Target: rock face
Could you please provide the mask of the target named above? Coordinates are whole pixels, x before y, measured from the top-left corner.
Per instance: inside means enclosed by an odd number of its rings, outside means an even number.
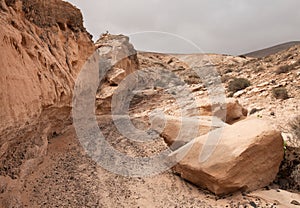
[[[0,175],[15,179],[22,179],[35,168],[36,164],[40,163],[47,151],[48,139],[59,135],[64,127],[71,123],[70,114],[73,88],[76,77],[85,61],[94,52],[94,46],[90,36],[83,27],[82,16],[79,10],[68,3],[58,0],[43,1],[33,0],[20,1],[16,0],[1,0],[0,9],[1,16],[0,23],[0,50],[4,52],[0,54],[0,103],[1,107],[0,116]],[[13,185],[16,189],[18,185]]]
[[[21,11],[22,9],[24,16],[25,14],[26,19],[40,27],[45,28],[54,26],[58,26],[63,31],[70,29],[75,32],[79,32],[80,31],[84,32],[86,31],[83,25],[83,18],[80,10],[76,8],[72,5],[66,2],[59,0],[39,1],[41,0],[5,0],[6,4],[12,7],[17,10]]]
[[[204,135],[213,130],[217,128],[223,127],[228,125],[219,119],[215,117],[206,116],[198,117],[183,118],[172,116],[153,115],[151,118],[152,128],[158,132],[161,132],[161,135],[169,146],[171,146],[171,149],[177,149],[182,146],[189,142],[193,139],[202,135]]]
[[[211,133],[200,137],[191,142],[174,152],[171,156],[177,158],[184,152],[187,147],[191,148],[181,161],[174,167],[175,171],[180,174],[183,178],[195,184],[208,189],[218,195],[228,194],[239,190],[246,191],[254,190],[268,185],[274,180],[279,169],[280,163],[283,158],[283,141],[280,132],[275,130],[265,121],[257,119],[248,119],[226,127],[219,133],[220,140],[212,154],[206,161],[201,162],[199,158],[205,142],[207,142],[206,147],[213,148],[214,144],[209,144],[208,138]]]
[[[84,32],[74,32],[72,28],[66,27],[64,31],[60,29],[59,24],[60,19],[56,20],[56,14],[61,13],[65,13],[63,5],[67,5],[67,9],[71,10],[74,17],[82,18],[80,11],[67,3],[60,1],[48,1],[47,6],[46,19],[51,17],[52,24],[48,27],[42,28],[32,24],[22,16],[25,14],[21,11],[15,10],[10,7],[8,12],[1,11],[1,27],[0,38],[2,42],[0,49],[7,52],[1,54],[0,62],[1,68],[1,98],[0,102],[2,107],[1,112],[1,123],[0,132],[11,127],[31,121],[31,119],[39,117],[42,111],[47,109],[69,107],[72,95],[72,89],[74,84],[74,80],[84,62],[93,51],[94,47],[88,33]],[[40,4],[33,4],[37,1],[25,1],[24,9],[40,10]],[[42,14],[39,18],[44,18]],[[53,21],[57,21],[55,26]],[[51,11],[55,12],[52,16]],[[29,8],[26,5],[31,4]],[[28,18],[33,21],[32,18]]]
[[[139,62],[137,58],[137,53],[133,46],[129,42],[129,38],[125,36],[121,35],[116,35],[104,34],[96,43],[97,50],[99,54],[101,60],[105,60],[100,69],[101,73],[100,75],[102,80],[99,87],[99,91],[97,94],[97,99],[96,103],[97,107],[97,114],[109,114],[111,109],[111,100],[114,93],[123,79],[134,71],[138,70],[139,66]]]

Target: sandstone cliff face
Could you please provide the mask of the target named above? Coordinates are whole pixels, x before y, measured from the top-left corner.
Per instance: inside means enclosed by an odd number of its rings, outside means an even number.
[[[83,25],[83,18],[81,13],[79,9],[68,3],[60,0],[41,1],[39,0],[5,0],[6,4],[12,7],[17,10],[22,11],[26,19],[40,27],[45,28],[53,26],[59,26],[61,30],[66,31],[64,30],[70,29],[75,32],[78,31],[82,31],[82,32],[86,31]]]
[[[25,177],[29,167],[34,168],[34,164],[39,161],[46,151],[49,138],[58,135],[65,125],[71,122],[69,118],[70,113],[73,87],[76,77],[85,61],[94,52],[94,46],[90,36],[83,27],[82,16],[79,10],[68,3],[58,0],[41,1],[35,0],[20,1],[16,0],[0,0],[0,7],[0,75],[0,149],[0,175],[9,177],[13,179]]]

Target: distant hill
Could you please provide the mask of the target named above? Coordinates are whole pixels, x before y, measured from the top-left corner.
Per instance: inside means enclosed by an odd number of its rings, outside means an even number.
[[[271,47],[256,51],[245,54],[242,55],[244,56],[256,58],[260,58],[268,56],[279,52],[290,48],[296,45],[300,45],[300,41],[291,41],[293,42],[289,42],[281,44]]]

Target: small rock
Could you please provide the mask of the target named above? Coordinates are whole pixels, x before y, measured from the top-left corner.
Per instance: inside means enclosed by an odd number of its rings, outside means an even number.
[[[251,92],[257,93],[260,92],[264,91],[264,89],[254,88],[253,88]]]
[[[263,87],[268,85],[270,83],[268,82],[263,82],[263,83],[256,85],[259,87]]]
[[[251,110],[249,114],[250,115],[251,115],[264,109],[262,108],[260,109],[254,108],[252,109]]]
[[[265,91],[261,93],[260,96],[268,96],[269,94],[269,92]]]
[[[290,202],[292,203],[291,204],[295,205],[300,206],[300,202],[299,202],[295,200],[294,200]]]
[[[255,208],[258,206],[252,201],[251,200],[250,205]]]
[[[245,93],[247,91],[243,90],[241,90],[233,94],[234,95],[232,96],[236,98],[239,97]]]

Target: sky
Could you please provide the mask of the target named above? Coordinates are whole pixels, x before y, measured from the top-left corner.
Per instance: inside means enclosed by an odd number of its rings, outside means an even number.
[[[185,0],[113,0],[66,0],[81,9],[84,17],[84,24],[88,31],[94,36],[94,40],[98,39],[100,34],[108,31],[112,34],[122,34],[130,36],[130,42],[134,45],[137,50],[173,53],[197,53],[202,52],[238,55],[286,42],[300,40],[300,0]]]

